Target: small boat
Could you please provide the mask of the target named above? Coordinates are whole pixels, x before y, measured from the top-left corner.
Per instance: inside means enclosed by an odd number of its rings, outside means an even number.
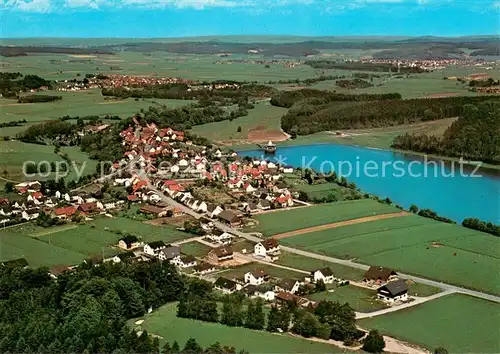
[[[275,153],[277,149],[277,146],[271,141],[269,141],[266,145],[262,145],[258,144],[259,148],[263,149],[265,153]]]

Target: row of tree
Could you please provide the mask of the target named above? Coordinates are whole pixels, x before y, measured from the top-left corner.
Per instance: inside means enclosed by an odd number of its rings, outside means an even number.
[[[26,95],[28,96],[23,96],[18,98],[18,103],[37,103],[50,102],[55,101],[62,100],[62,96],[48,95]]]
[[[395,138],[392,147],[397,149],[408,150],[433,154],[457,157],[462,157],[469,160],[478,160],[494,164],[500,164],[500,102],[496,99],[492,102],[487,102],[480,104],[466,105],[462,108],[460,116],[445,132],[442,137],[426,134],[410,134],[406,133]]]
[[[0,128],[11,127],[21,126],[26,123],[27,123],[26,119],[21,119],[23,120],[14,121],[4,122],[0,123]]]
[[[467,104],[475,104],[494,99],[487,96],[477,97],[454,97],[431,99],[414,99],[406,100],[396,99],[372,101],[342,102],[325,102],[319,99],[302,101],[291,109],[282,118],[281,123],[283,130],[292,135],[307,135],[322,131],[341,129],[374,128],[407,124],[425,121],[429,121],[458,116],[463,114]],[[495,130],[490,128],[490,134],[494,135]],[[450,129],[457,130],[457,124]],[[458,140],[463,140],[461,135]]]
[[[485,222],[480,220],[476,218],[467,218],[462,221],[462,226],[472,229],[491,234],[495,236],[500,236],[500,225],[496,225],[490,222]]]
[[[301,104],[320,105],[329,103],[348,102],[356,101],[357,102],[400,99],[401,95],[397,93],[379,94],[361,94],[355,95],[341,94],[329,91],[313,89],[300,89],[302,90],[282,91],[272,97],[271,104],[276,106],[288,108],[292,107],[295,104]]]
[[[350,70],[367,71],[380,72],[419,73],[426,72],[426,70],[418,66],[414,67],[402,66],[396,64],[388,63],[379,63],[349,62],[342,62],[326,60],[316,60],[312,61],[306,61],[305,64],[317,69],[331,69]]]

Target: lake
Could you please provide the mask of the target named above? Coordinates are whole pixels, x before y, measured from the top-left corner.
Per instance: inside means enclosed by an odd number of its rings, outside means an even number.
[[[280,147],[274,155],[264,155],[261,150],[241,151],[241,155],[259,157],[277,161],[281,164],[297,167],[308,167],[320,172],[326,173],[334,170],[339,176],[343,175],[351,182],[355,182],[359,188],[365,192],[376,195],[382,198],[388,197],[395,203],[407,208],[414,203],[420,208],[433,209],[438,215],[447,217],[459,222],[468,217],[474,217],[500,225],[500,170],[480,169],[474,173],[474,166],[448,161],[427,159],[422,156],[410,155],[391,151],[336,144],[320,144],[315,145]]]

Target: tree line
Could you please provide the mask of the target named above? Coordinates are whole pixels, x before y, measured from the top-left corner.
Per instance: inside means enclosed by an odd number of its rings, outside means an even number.
[[[397,93],[379,94],[360,94],[356,95],[342,94],[328,91],[313,89],[300,89],[302,90],[286,91],[282,91],[272,97],[271,104],[276,106],[288,108],[292,107],[295,104],[303,104],[307,103],[313,105],[318,105],[336,102],[370,101],[401,99],[401,95]]]
[[[18,103],[37,103],[50,102],[55,101],[62,100],[62,96],[50,95],[26,95],[28,96],[23,96],[18,98]]]
[[[0,123],[0,128],[11,127],[21,126],[26,123],[27,123],[26,119],[22,119],[22,120],[15,121],[5,122]]]
[[[44,79],[36,75],[23,75],[18,72],[2,72],[0,75],[0,93],[3,97],[8,98],[18,98],[18,93],[28,91],[32,89],[38,89],[43,86],[51,87],[52,82]]]
[[[461,157],[471,160],[478,160],[494,164],[500,164],[500,102],[496,100],[492,102],[486,102],[481,104],[465,105],[462,109],[460,116],[445,132],[441,137],[424,133],[420,134],[412,134],[406,133],[395,138],[391,147],[403,150],[407,150],[454,157]]]
[[[420,67],[398,66],[397,64],[387,63],[369,63],[350,61],[352,62],[341,62],[326,60],[312,60],[304,62],[305,64],[317,69],[332,69],[349,70],[370,71],[374,72],[413,73],[419,73],[426,72],[426,70]]]
[[[349,79],[337,80],[336,85],[343,88],[352,89],[359,89],[371,87],[374,85],[363,79],[359,78],[355,78],[353,79]]]
[[[467,218],[462,221],[462,226],[479,231],[491,234],[495,236],[500,236],[500,225],[496,225],[490,222],[485,222],[480,220],[476,218]]]
[[[401,125],[425,121],[429,121],[458,116],[463,114],[466,104],[479,103],[494,99],[487,96],[480,96],[476,97],[453,97],[430,99],[425,98],[404,100],[399,99],[377,100],[358,100],[350,102],[327,102],[323,99],[310,99],[304,100],[292,108],[282,118],[281,123],[283,130],[292,135],[306,135],[318,132],[339,129],[348,129],[371,128]]]

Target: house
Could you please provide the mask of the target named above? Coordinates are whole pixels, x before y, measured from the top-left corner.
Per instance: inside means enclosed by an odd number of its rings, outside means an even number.
[[[200,274],[198,275],[203,275],[207,274],[216,270],[216,267],[213,265],[208,263],[202,262],[194,267],[195,273]]]
[[[104,206],[104,209],[109,210],[107,209],[112,209],[116,208],[116,202],[114,200],[110,199],[108,200],[102,201],[102,205]]]
[[[275,297],[275,293],[272,285],[270,284],[262,284],[264,285],[257,286],[254,292],[254,295],[263,299],[266,301],[274,301]]]
[[[213,204],[209,203],[207,206],[207,210],[206,213],[208,217],[213,218],[220,214],[223,210],[220,206]]]
[[[73,216],[78,210],[76,207],[70,206],[68,207],[64,207],[55,209],[54,213],[57,218],[65,218]]]
[[[288,173],[293,173],[293,171],[294,171],[292,166],[285,166],[284,168],[283,166],[283,170],[282,168],[283,173],[290,174]]]
[[[273,261],[278,259],[280,252],[279,244],[277,240],[273,238],[269,238],[258,243],[254,245],[254,256],[262,257]]]
[[[127,235],[119,240],[118,245],[119,247],[123,249],[128,250],[139,247],[142,243],[140,241],[136,236],[132,235]]]
[[[241,220],[235,212],[231,210],[222,210],[217,216],[221,221],[232,226],[237,226],[241,224]]]
[[[254,213],[258,211],[259,209],[258,205],[256,203],[250,202],[245,206],[245,211],[249,213]]]
[[[287,292],[293,294],[295,294],[298,290],[300,286],[300,282],[297,280],[295,280],[287,278],[282,278],[275,287],[275,291],[282,292]]]
[[[219,277],[214,283],[214,288],[217,290],[221,291],[225,294],[229,294],[233,293],[238,290],[238,284],[235,282],[229,279],[223,277]]]
[[[216,263],[225,261],[233,259],[233,251],[231,247],[229,246],[220,246],[222,247],[215,248],[210,251],[207,256],[207,260],[212,263]]]
[[[180,257],[180,261],[177,265],[181,268],[187,268],[196,266],[197,262],[195,257],[191,255],[185,255]]]
[[[389,268],[382,267],[376,266],[371,266],[364,276],[364,280],[371,283],[373,282],[377,284],[382,284],[394,279],[397,275],[397,273],[393,270]]]
[[[260,285],[269,280],[269,276],[263,269],[259,269],[252,272],[249,272],[245,273],[244,277],[245,283],[248,283],[252,285]]]
[[[206,236],[209,239],[214,242],[215,242],[223,244],[230,244],[234,236],[229,233],[226,232],[218,229],[214,229],[211,233]]]
[[[105,262],[111,262],[116,263],[125,262],[129,262],[134,258],[136,257],[134,253],[135,252],[130,251],[129,252],[121,253],[110,258],[105,260]]]
[[[396,301],[404,301],[408,300],[408,285],[405,280],[399,279],[400,280],[391,281],[382,286],[377,289],[377,297],[382,300],[387,302],[392,303]]]
[[[324,268],[313,271],[311,271],[311,277],[314,283],[316,283],[321,280],[322,282],[326,284],[333,283],[335,279],[334,275],[332,271],[328,266]]]
[[[21,215],[21,217],[26,220],[32,220],[38,218],[40,210],[36,208],[30,208],[26,210],[23,210]]]
[[[257,204],[258,208],[262,210],[269,210],[271,208],[271,204],[269,200],[265,199],[259,199],[258,203]],[[264,198],[268,197],[267,196],[267,194],[266,194]]]
[[[300,298],[297,296],[289,292],[287,292],[279,291],[275,296],[276,300],[280,303],[284,305],[292,302],[297,304]]]
[[[144,213],[145,214],[150,214],[155,216],[159,218],[167,215],[167,209],[160,207],[152,205],[146,205],[140,208],[140,212]]]
[[[85,203],[81,204],[78,206],[78,210],[85,213],[86,214],[96,213],[101,211],[101,209],[99,209],[97,203],[95,202],[88,202],[90,203]]]
[[[290,207],[294,205],[293,199],[292,199],[291,195],[282,195],[284,196],[280,196],[275,199],[275,203],[279,205],[279,206],[283,208]]]
[[[164,261],[166,260],[174,264],[179,264],[180,262],[180,248],[176,246],[167,246],[157,252],[157,256],[160,260]]]
[[[151,242],[149,243],[144,246],[144,253],[154,256],[156,256],[160,250],[161,250],[166,247],[165,243],[164,242],[160,240],[161,241],[157,241]]]

